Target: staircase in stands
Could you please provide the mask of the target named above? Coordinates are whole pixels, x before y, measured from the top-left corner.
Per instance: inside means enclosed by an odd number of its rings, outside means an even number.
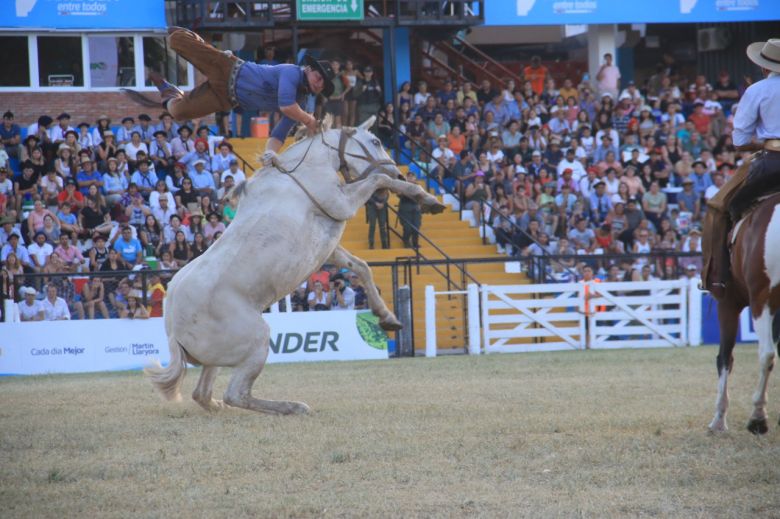
[[[465,221],[460,220],[457,210],[450,210],[437,215],[423,215],[421,231],[449,257],[456,260],[466,260],[470,258],[504,258],[493,244],[484,244],[478,230]],[[414,250],[405,248],[400,238],[390,232],[390,249],[381,249],[378,231],[375,241],[376,249],[368,249],[368,227],[365,214],[365,208],[361,208],[353,219],[349,221],[341,242],[346,249],[368,262],[392,262],[399,258],[406,258],[415,256]],[[454,351],[461,352],[467,344],[464,305],[466,296],[438,296],[437,301],[437,340],[439,353]],[[437,291],[453,290],[442,275],[431,266],[412,267],[412,300],[415,349],[419,351],[425,348],[425,285],[433,285]],[[526,275],[506,272],[505,262],[473,263],[466,265],[466,271],[480,283],[493,284],[515,284],[527,282]],[[260,139],[232,139],[235,152],[254,168],[258,167],[257,157],[264,147],[264,141]],[[390,267],[373,267],[375,282],[388,304],[392,305],[392,273]],[[420,251],[427,259],[443,259],[442,254],[420,238]],[[461,272],[451,266],[450,272],[455,283],[462,286]],[[401,234],[401,226],[391,211],[388,224]],[[390,204],[397,209],[397,197],[391,196]],[[407,166],[400,166],[404,172]]]

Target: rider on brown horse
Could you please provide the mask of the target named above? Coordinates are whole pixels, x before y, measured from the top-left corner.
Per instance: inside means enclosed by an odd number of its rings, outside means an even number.
[[[726,284],[730,280],[729,230],[759,197],[780,190],[780,39],[770,39],[769,41],[752,43],[747,49],[748,58],[760,67],[766,78],[751,85],[740,100],[734,122],[733,141],[739,151],[757,151],[720,190],[708,203],[708,214],[705,222],[703,251],[704,259],[702,286],[718,297],[723,297]]]

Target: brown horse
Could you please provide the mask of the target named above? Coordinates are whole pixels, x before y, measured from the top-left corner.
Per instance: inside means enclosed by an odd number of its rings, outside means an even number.
[[[768,379],[775,362],[775,345],[780,349],[780,192],[764,199],[737,224],[732,232],[731,265],[731,281],[727,284],[724,295],[718,299],[718,307],[720,334],[720,348],[717,360],[717,368],[719,379],[715,415],[708,428],[713,431],[727,431],[726,415],[728,404],[727,378],[733,367],[733,349],[735,345],[740,311],[749,306],[758,340],[760,373],[758,385],[753,397],[754,410],[746,428],[754,434],[764,434],[769,430],[766,409]]]

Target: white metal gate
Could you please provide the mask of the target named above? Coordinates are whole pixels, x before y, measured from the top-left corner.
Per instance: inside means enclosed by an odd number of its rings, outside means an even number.
[[[694,278],[666,281],[657,280],[642,282],[545,284],[541,285],[482,286],[470,285],[468,290],[469,354],[478,354],[483,347],[485,352],[515,352],[575,349],[639,348],[696,345],[701,344],[701,293]],[[426,290],[426,356],[436,356],[436,291],[430,285]],[[481,319],[482,345],[475,341],[479,336],[476,328]],[[589,295],[587,308],[585,302],[586,290]]]
[[[482,321],[485,352],[506,352],[547,351],[565,349],[578,349],[584,347],[585,327],[585,317],[581,310],[584,300],[582,289],[583,285],[574,283],[541,285],[482,286]]]
[[[688,334],[687,303],[688,279],[663,281],[599,283],[591,285],[594,297],[590,299],[589,336],[591,348],[611,348],[683,346],[687,344]]]

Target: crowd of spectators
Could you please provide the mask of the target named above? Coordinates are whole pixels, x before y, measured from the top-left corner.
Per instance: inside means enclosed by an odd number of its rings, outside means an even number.
[[[608,53],[593,83],[566,78],[559,85],[536,56],[524,70],[521,84],[510,79],[500,88],[486,79],[477,86],[445,80],[441,89],[431,93],[425,81],[401,84],[396,106],[387,105],[381,114],[404,131],[406,153],[416,161],[428,164],[436,186],[451,187],[460,197],[464,208],[472,211],[474,224],[491,226],[500,250],[518,259],[540,254],[587,255],[639,253],[701,252],[701,225],[707,202],[733,174],[743,158],[731,141],[732,124],[740,91],[725,70],[711,84],[703,74],[689,80],[679,75],[673,63],[666,63],[641,88],[632,81],[620,82],[620,73]],[[620,270],[625,279],[641,279],[643,266],[648,263],[652,277],[675,278],[690,275],[691,265],[700,270],[700,259],[692,257],[658,263],[642,259]],[[597,268],[599,277],[607,278],[610,264],[591,260],[585,262]],[[554,276],[563,279],[569,271],[565,261],[552,267]]]
[[[63,112],[54,119],[45,115],[27,129],[25,138],[11,111],[5,113],[0,131],[0,248],[1,300],[17,300],[21,320],[30,320],[108,317],[143,318],[161,316],[166,284],[175,271],[205,252],[221,236],[235,216],[236,204],[228,195],[232,187],[246,178],[229,140],[213,134],[207,126],[175,123],[167,113],[160,114],[156,125],[148,114],[124,117],[116,127],[106,115],[99,115],[93,125],[85,122],[72,126],[70,114]],[[318,277],[324,297],[315,300],[308,293],[295,300],[295,309],[365,308],[365,295],[351,274],[326,271]],[[313,279],[307,286],[313,295],[316,291]]]
[[[370,66],[358,73],[352,61],[339,68],[336,92],[322,106],[345,124],[355,124],[374,112],[380,114],[377,131],[388,143],[394,126],[401,128],[406,153],[416,161],[430,163],[435,185],[453,188],[478,225],[491,226],[500,250],[517,259],[548,254],[572,257],[552,263],[552,274],[564,279],[578,256],[593,258],[606,254],[701,251],[701,223],[708,201],[731,176],[743,158],[734,148],[730,134],[740,91],[724,70],[712,84],[701,74],[689,82],[672,67],[661,68],[640,89],[632,80],[621,85],[619,72],[608,54],[594,84],[566,77],[559,86],[537,57],[523,71],[523,83],[508,80],[499,89],[486,79],[476,88],[469,82],[444,81],[441,89],[432,94],[424,81],[402,84],[395,104],[378,105],[383,94]],[[68,113],[41,116],[24,134],[8,110],[0,127],[0,251],[3,297],[19,300],[34,294],[43,309],[50,297],[49,314],[54,315],[58,292],[68,303],[68,311],[82,317],[144,314],[127,308],[139,291],[137,280],[95,277],[77,291],[66,277],[26,283],[24,293],[14,294],[16,275],[151,270],[174,271],[205,252],[222,234],[235,215],[235,205],[225,194],[245,177],[229,141],[204,127],[177,123],[166,113],[123,118],[116,127],[105,115],[73,126]],[[362,306],[365,298],[353,291],[351,273],[329,274],[327,279],[311,280],[292,296],[295,310]],[[643,259],[618,265],[624,279],[680,277],[701,268],[698,257],[671,263]],[[600,276],[608,280],[613,264],[591,259]],[[164,296],[165,275],[155,281]],[[38,318],[39,312],[26,307],[27,317]],[[152,316],[158,311],[153,302],[145,311]],[[410,247],[417,237],[404,237]]]

